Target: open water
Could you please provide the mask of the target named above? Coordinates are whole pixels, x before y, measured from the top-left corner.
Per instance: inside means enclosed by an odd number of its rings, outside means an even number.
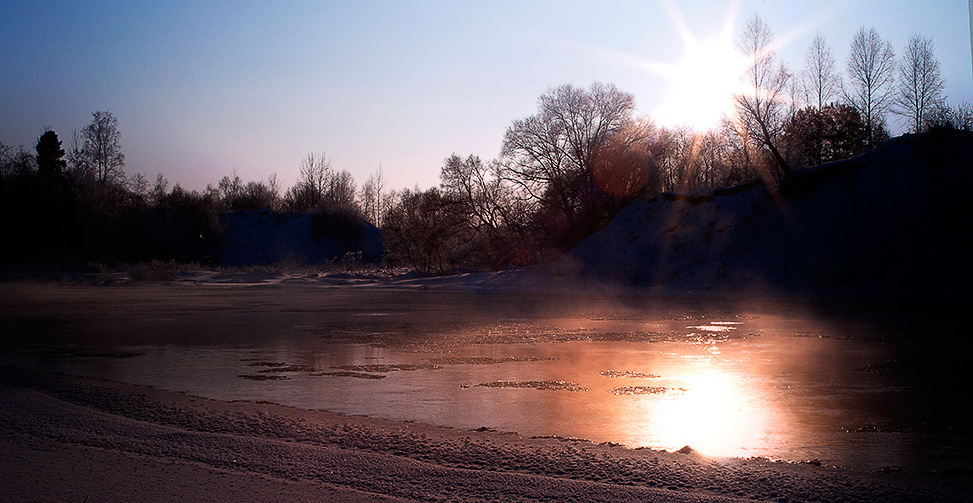
[[[815,462],[861,469],[953,470],[971,465],[970,398],[966,390],[965,345],[956,343],[964,328],[919,323],[916,316],[901,317],[901,306],[857,306],[852,311],[791,302],[668,299],[633,296],[482,294],[416,290],[259,288],[255,289],[192,289],[179,296],[167,290],[145,287],[59,297],[20,309],[0,354],[0,363],[141,384],[214,399],[268,401],[290,406],[471,429],[485,427],[532,436],[559,436],[670,450],[688,445],[704,454]]]

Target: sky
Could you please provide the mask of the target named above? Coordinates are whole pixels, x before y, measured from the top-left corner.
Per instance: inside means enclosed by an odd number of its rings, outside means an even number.
[[[245,181],[266,180],[275,173],[285,189],[296,181],[301,161],[310,153],[326,153],[334,169],[351,171],[359,186],[381,166],[390,188],[437,187],[442,161],[452,153],[497,158],[506,129],[514,120],[535,114],[539,95],[564,83],[587,88],[594,81],[610,83],[636,97],[637,113],[665,126],[711,123],[727,105],[734,81],[732,47],[747,18],[754,13],[764,18],[775,33],[776,53],[795,74],[803,68],[805,52],[816,33],[825,38],[843,72],[851,40],[860,27],[873,27],[901,53],[912,32],[932,38],[950,104],[973,102],[969,0],[666,1],[314,1],[68,1],[60,2],[5,0],[0,9],[0,142],[32,149],[44,128],[54,128],[66,147],[95,111],[109,110],[118,120],[127,174],[141,173],[152,181],[161,172],[173,184],[199,190],[234,172]],[[904,132],[903,124],[891,116],[892,132]]]

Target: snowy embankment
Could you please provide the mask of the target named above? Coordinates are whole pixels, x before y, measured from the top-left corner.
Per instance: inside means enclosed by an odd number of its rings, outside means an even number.
[[[0,464],[5,501],[99,501],[106,500],[157,501],[226,501],[240,499],[256,501],[643,501],[702,502],[767,501],[955,501],[967,497],[962,480],[924,479],[897,473],[865,473],[830,467],[751,460],[706,458],[690,450],[675,453],[556,438],[528,438],[492,431],[469,431],[296,409],[263,403],[217,402],[144,387],[9,369],[0,369]]]
[[[555,266],[563,274],[602,278],[623,284],[656,287],[674,292],[704,291],[804,295],[823,297],[948,298],[964,290],[973,276],[973,266],[969,261],[973,212],[969,199],[973,189],[973,133],[943,132],[932,135],[905,135],[859,157],[796,173],[774,190],[757,183],[697,194],[663,194],[628,207],[600,232],[588,238]]]

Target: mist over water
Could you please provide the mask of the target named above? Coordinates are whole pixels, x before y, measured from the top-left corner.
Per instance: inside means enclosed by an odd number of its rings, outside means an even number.
[[[751,301],[744,304],[710,300],[571,295],[482,294],[408,290],[302,289],[186,291],[134,287],[128,291],[80,291],[81,299],[47,299],[49,312],[25,310],[11,321],[16,343],[8,344],[1,363],[159,387],[220,400],[263,400],[291,406],[472,429],[486,427],[532,436],[562,436],[672,450],[688,445],[706,455],[805,460],[872,470],[892,466],[931,469],[971,462],[966,398],[956,381],[958,348],[934,319],[924,328],[892,316],[887,306],[857,306],[856,316],[794,303]]]

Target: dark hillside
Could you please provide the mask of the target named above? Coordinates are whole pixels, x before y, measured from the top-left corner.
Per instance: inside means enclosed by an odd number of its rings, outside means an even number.
[[[855,159],[828,164],[798,174],[772,190],[761,184],[748,184],[705,194],[663,194],[630,206],[606,227],[573,250],[569,256],[581,263],[581,274],[644,286],[657,286],[678,291],[714,289],[718,291],[834,297],[901,298],[948,298],[965,292],[973,275],[970,256],[973,219],[970,198],[973,187],[973,133],[938,130],[930,134],[902,136]]]

